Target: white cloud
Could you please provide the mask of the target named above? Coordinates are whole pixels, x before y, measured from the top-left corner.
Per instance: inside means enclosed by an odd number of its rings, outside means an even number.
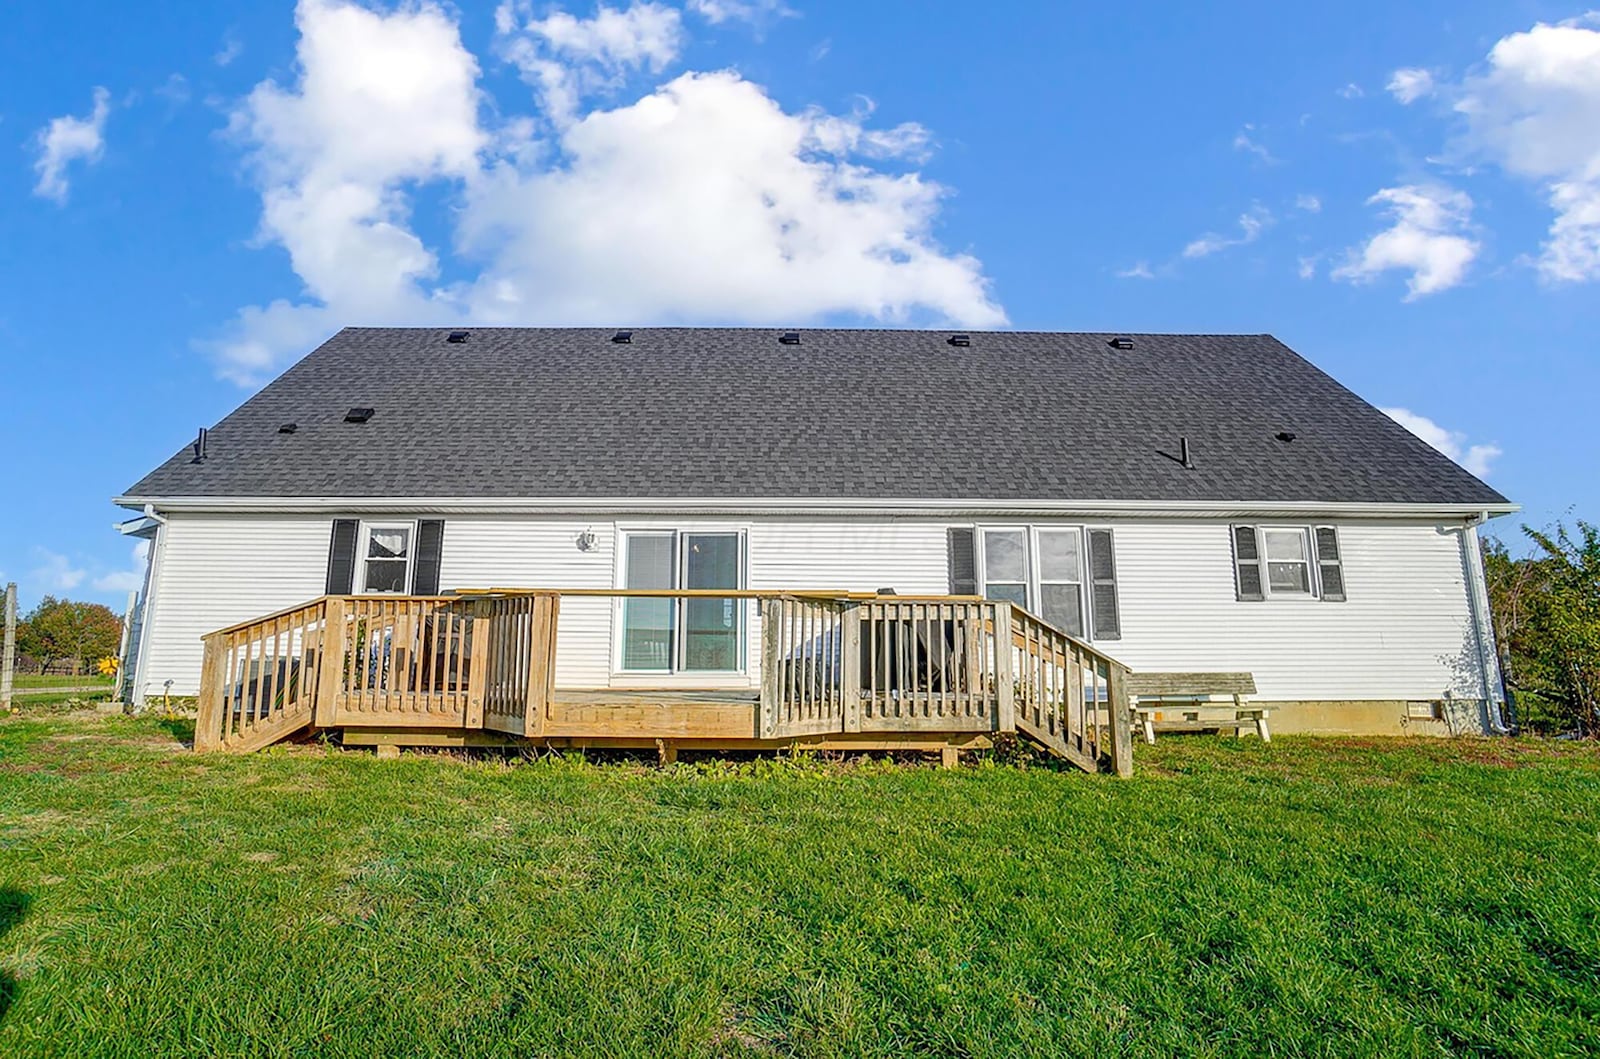
[[[1119,278],[1143,279],[1145,280],[1154,279],[1155,275],[1146,260],[1140,260],[1128,268],[1116,271],[1115,275]]]
[[[1244,151],[1254,155],[1266,164],[1275,164],[1279,161],[1266,147],[1257,142],[1252,138],[1251,133],[1255,131],[1253,125],[1246,125],[1235,137],[1232,142],[1233,148],[1238,151]]]
[[[409,226],[408,185],[439,179],[463,179],[475,172],[487,138],[478,126],[477,62],[460,44],[455,24],[435,5],[421,4],[385,15],[339,0],[302,0],[297,11],[299,82],[289,89],[270,81],[260,83],[231,115],[230,130],[249,147],[249,168],[260,189],[263,205],[259,241],[284,246],[311,302],[244,309],[218,347],[224,374],[242,382],[259,381],[292,349],[301,350],[343,322],[425,322],[444,319],[449,313],[421,284],[437,276],[438,260]]]
[[[1386,86],[1387,90],[1401,103],[1406,105],[1433,94],[1435,90],[1434,78],[1429,70],[1421,68],[1404,68],[1395,70]]]
[[[42,547],[36,547],[33,552],[38,565],[30,572],[29,580],[45,593],[73,591],[84,579],[87,573],[81,568],[75,567],[66,556]]]
[[[1297,260],[1297,274],[1300,279],[1307,280],[1315,277],[1320,255],[1311,255],[1307,256],[1299,256]]]
[[[659,73],[677,58],[685,41],[680,12],[649,0],[634,3],[624,11],[602,5],[592,18],[580,19],[558,8],[542,19],[533,18],[531,0],[505,0],[496,11],[496,43],[500,54],[519,69],[524,80],[538,90],[547,116],[560,126],[575,120],[581,100],[587,95],[618,90],[630,74],[641,71]]]
[[[1590,28],[1592,16],[1556,24],[1537,23],[1531,30],[1511,34],[1498,41],[1489,52],[1486,70],[1458,86],[1455,109],[1467,123],[1464,146],[1469,153],[1489,158],[1513,174],[1543,184],[1555,215],[1537,263],[1542,278],[1552,282],[1576,282],[1600,279],[1600,29]]]
[[[130,569],[107,573],[93,579],[91,585],[96,591],[104,593],[138,591],[143,585],[145,563],[149,548],[149,541],[140,539],[132,549],[132,564]]]
[[[220,67],[227,67],[243,53],[243,45],[232,29],[225,34],[223,42],[219,49],[213,56],[213,62]]]
[[[561,167],[529,169],[502,162],[470,188],[460,231],[463,244],[489,261],[469,295],[474,318],[490,320],[740,320],[771,323],[843,312],[904,321],[915,309],[974,326],[999,325],[1006,317],[991,299],[977,259],[940,250],[930,233],[943,190],[915,175],[884,173],[850,159],[862,133],[853,120],[811,111],[786,113],[757,86],[727,72],[684,74],[633,105],[591,112],[560,135]],[[904,146],[891,138],[874,146],[874,153]]]
[[[714,25],[729,21],[739,21],[758,24],[769,18],[788,17],[798,17],[796,13],[779,0],[687,0],[686,9],[704,18]]]
[[[1296,197],[1295,208],[1303,212],[1312,213],[1321,213],[1322,203],[1318,196],[1311,194],[1301,194]]]
[[[1270,212],[1257,204],[1238,218],[1239,235],[1231,238],[1217,233],[1208,233],[1192,241],[1183,248],[1182,256],[1186,258],[1201,258],[1235,246],[1245,245],[1256,241],[1264,230],[1274,222]]]
[[[1495,444],[1469,444],[1466,434],[1445,428],[1426,417],[1404,408],[1390,407],[1381,410],[1415,435],[1477,477],[1484,478],[1490,474],[1492,462],[1503,453]]]
[[[1465,193],[1440,186],[1410,185],[1379,190],[1368,201],[1369,205],[1384,205],[1394,224],[1370,238],[1361,248],[1350,251],[1346,263],[1331,271],[1333,279],[1361,283],[1370,282],[1387,270],[1409,271],[1407,302],[1460,284],[1480,248],[1478,243],[1467,235],[1473,202]]]
[[[172,73],[164,83],[153,90],[153,94],[163,99],[174,109],[187,103],[191,97],[191,90],[187,79],[180,73]]]
[[[70,190],[65,171],[71,162],[80,160],[89,165],[98,162],[103,155],[104,145],[103,131],[110,110],[109,91],[103,87],[96,87],[93,94],[93,107],[89,116],[82,118],[67,115],[55,118],[35,136],[39,154],[34,167],[38,176],[33,190],[36,195],[64,204]]]
[[[1365,93],[1363,89],[1357,84],[1352,82],[1347,84],[1338,90],[1337,94],[1348,100],[1358,99],[1364,97]]]
[[[930,134],[918,123],[872,129],[870,100],[843,117],[812,108],[787,112],[760,87],[731,71],[684,73],[620,106],[586,102],[590,92],[615,92],[675,61],[683,40],[676,11],[647,3],[581,20],[554,11],[532,20],[524,9],[504,4],[497,13],[498,48],[535,87],[540,110],[482,122],[500,108],[479,96],[477,60],[462,46],[455,21],[442,8],[424,1],[384,15],[341,0],[301,0],[298,80],[288,87],[265,81],[237,108],[233,123],[264,201],[260,241],[286,248],[307,297],[243,309],[217,348],[224,375],[255,383],[341,324],[701,322],[795,323],[847,314],[889,321],[927,319],[981,327],[1005,322],[976,258],[942,249],[933,235],[945,189],[906,169],[929,151]],[[426,185],[447,191],[453,278],[442,280],[440,260],[412,225],[413,191]]]

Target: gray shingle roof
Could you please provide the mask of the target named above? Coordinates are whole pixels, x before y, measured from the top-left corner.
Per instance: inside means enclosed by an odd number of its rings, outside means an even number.
[[[800,346],[781,345],[774,329],[640,328],[629,345],[612,343],[613,329],[479,328],[457,345],[440,329],[352,328],[339,332],[214,427],[204,463],[194,463],[187,447],[128,490],[128,497],[437,497],[826,498],[1504,504],[1502,497],[1270,336],[1133,335],[1133,350],[1110,349],[1108,334],[973,332],[967,348],[950,346],[947,331],[803,330]],[[1196,467],[1186,471],[1171,457],[1187,435]],[[377,410],[365,425],[342,421],[353,405]]]

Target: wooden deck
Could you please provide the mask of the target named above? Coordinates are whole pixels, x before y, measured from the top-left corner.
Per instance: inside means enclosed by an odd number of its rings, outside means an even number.
[[[1010,604],[967,597],[906,597],[824,592],[708,592],[499,590],[442,597],[328,596],[206,636],[196,748],[251,751],[309,729],[338,730],[345,745],[400,746],[530,745],[656,748],[667,761],[680,749],[750,749],[802,746],[830,749],[942,751],[947,764],[963,748],[984,746],[998,733],[1017,733],[1090,771],[1131,772],[1131,725],[1126,667]],[[633,673],[624,687],[558,687],[554,650],[563,596],[753,599],[761,643],[752,667],[760,688],[733,688],[642,687]]]

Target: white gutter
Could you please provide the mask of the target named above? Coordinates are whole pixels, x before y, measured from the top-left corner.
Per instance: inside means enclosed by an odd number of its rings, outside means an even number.
[[[592,515],[600,512],[630,514],[858,514],[961,517],[975,515],[1041,515],[1179,517],[1295,516],[1469,519],[1515,512],[1521,507],[1510,503],[1492,506],[1454,504],[1234,501],[1024,500],[939,498],[673,497],[275,497],[185,496],[160,498],[121,496],[112,501],[120,506],[169,512],[254,513],[313,512],[404,512],[422,514],[523,513]]]

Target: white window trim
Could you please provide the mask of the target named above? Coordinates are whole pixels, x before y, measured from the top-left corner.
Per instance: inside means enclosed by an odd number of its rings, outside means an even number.
[[[418,525],[416,521],[390,520],[368,522],[364,520],[359,525],[356,560],[359,565],[360,594],[389,595],[404,595],[409,593],[412,583],[418,540]],[[373,530],[402,529],[408,531],[408,542],[405,559],[405,571],[402,589],[398,592],[370,589],[367,585],[367,576],[371,534]]]
[[[1317,560],[1315,526],[1307,524],[1256,524],[1264,600],[1299,601],[1321,601],[1320,564]],[[1306,558],[1308,591],[1302,592],[1275,589],[1271,583],[1267,538],[1268,532],[1292,532],[1300,535]]]
[[[617,686],[659,686],[663,683],[702,687],[746,687],[751,683],[753,670],[752,659],[756,653],[751,641],[759,623],[752,617],[755,608],[754,601],[742,601],[750,605],[736,608],[739,624],[737,668],[725,670],[689,670],[680,668],[677,656],[669,669],[625,668],[623,664],[625,631],[623,621],[626,597],[614,599],[612,608],[611,683]],[[628,539],[634,536],[673,536],[674,582],[679,585],[684,574],[684,548],[687,535],[726,534],[738,537],[738,591],[747,590],[750,581],[749,523],[706,523],[673,521],[660,523],[615,524],[614,587],[626,588]],[[681,598],[674,612],[674,656],[679,655],[682,648],[681,639],[675,632],[681,627]]]
[[[1039,532],[1073,532],[1078,536],[1079,558],[1079,579],[1077,583],[1081,629],[1076,638],[1093,643],[1092,630],[1090,587],[1088,576],[1087,534],[1090,529],[1103,528],[1097,525],[1074,523],[1027,523],[1023,524],[979,524],[974,527],[974,553],[977,585],[980,595],[987,596],[989,585],[985,535],[991,532],[1021,532],[1024,537],[1024,592],[1026,599],[1024,606],[1032,613],[1042,614],[1042,584],[1072,584],[1067,581],[1043,579],[1041,575]]]

